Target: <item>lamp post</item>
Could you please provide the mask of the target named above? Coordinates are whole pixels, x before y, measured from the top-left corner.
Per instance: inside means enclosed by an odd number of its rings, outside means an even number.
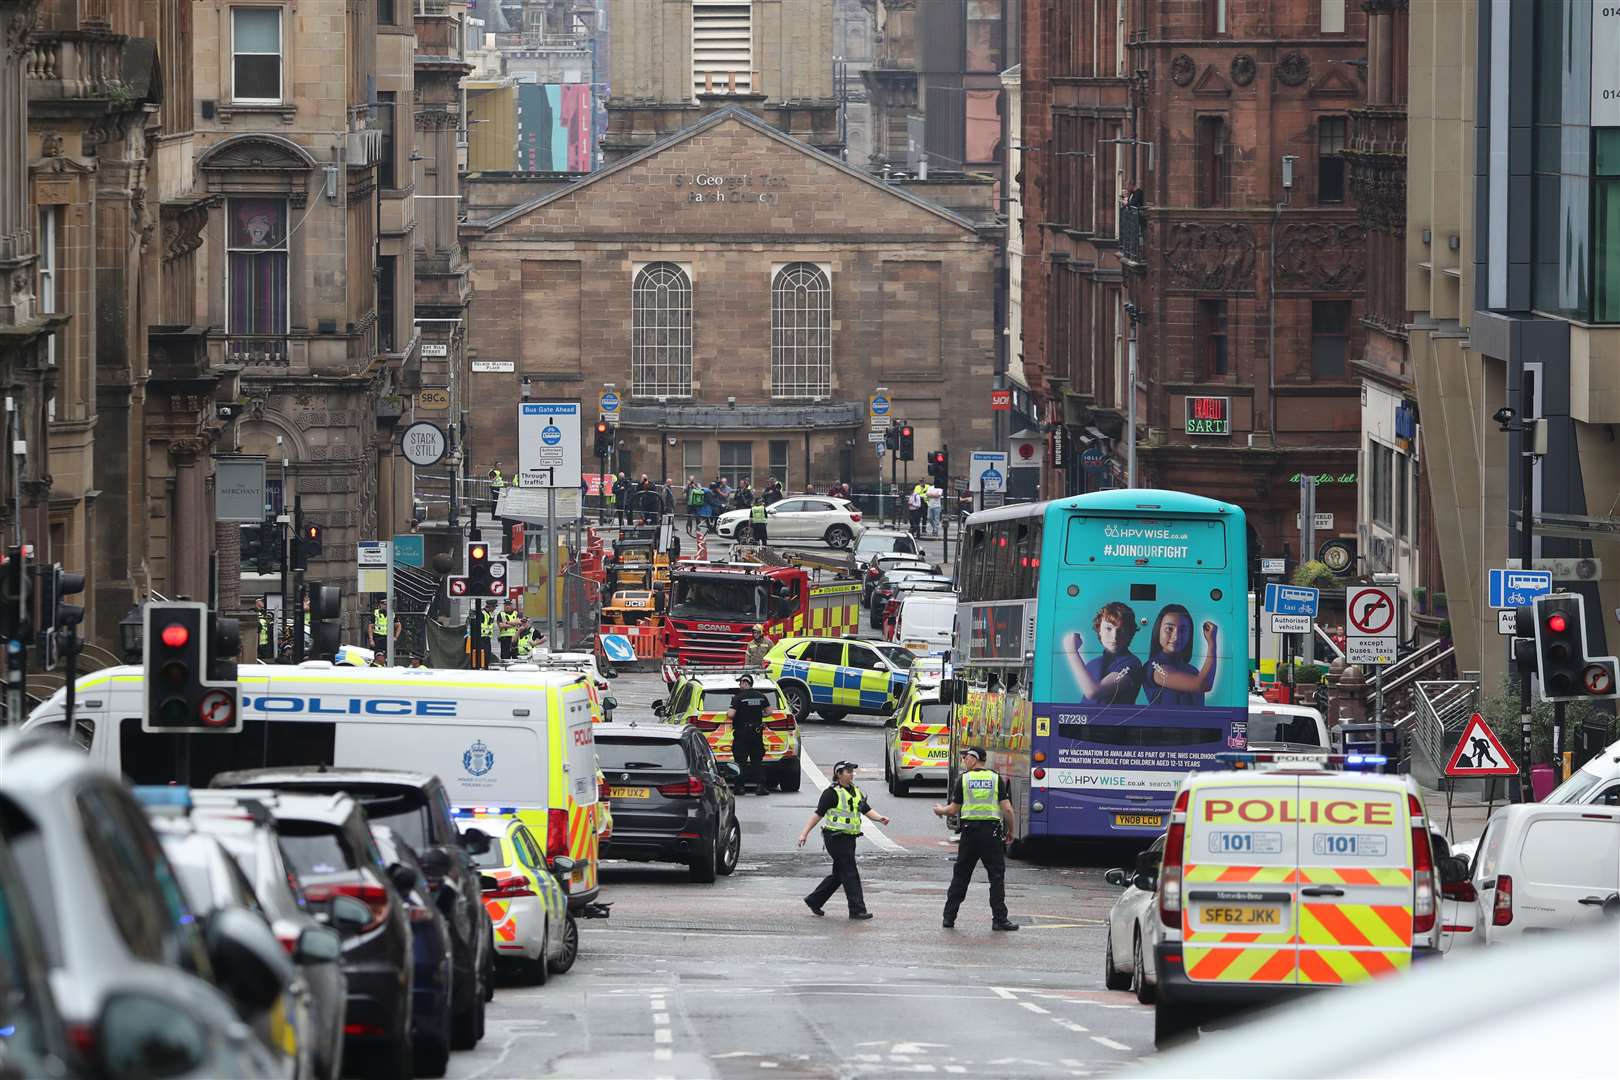
[[[142,605],[138,604],[130,609],[118,624],[120,642],[125,663],[130,664],[141,664],[144,658],[144,635]]]

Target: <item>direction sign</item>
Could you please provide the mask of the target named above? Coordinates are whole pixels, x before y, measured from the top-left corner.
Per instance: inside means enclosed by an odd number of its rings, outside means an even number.
[[[1495,608],[1515,608],[1532,606],[1537,596],[1551,594],[1553,586],[1553,576],[1550,571],[1507,569],[1490,569],[1488,580],[1488,606]]]
[[[1266,587],[1264,606],[1265,610],[1280,615],[1305,616],[1313,619],[1318,614],[1320,593],[1317,588],[1268,583]]]
[[[448,441],[444,432],[436,425],[427,421],[419,421],[407,427],[402,437],[402,451],[408,462],[419,467],[428,467],[436,464],[444,458],[448,448]]]
[[[526,488],[552,488],[577,491],[581,478],[581,427],[580,408],[578,402],[525,402],[520,404],[518,422],[519,462],[518,486]]]
[[[1500,740],[1477,711],[1471,717],[1451,755],[1445,770],[1446,775],[1456,777],[1512,776],[1520,771]]]
[[[1272,613],[1270,617],[1271,632],[1281,634],[1305,634],[1310,633],[1311,625],[1311,615],[1300,615]]]
[[[970,454],[969,471],[969,490],[973,492],[992,491],[1001,491],[1004,485],[1008,456],[1004,451],[974,451]]]
[[[628,663],[636,661],[638,657],[631,642],[627,636],[616,634],[601,634],[600,639],[602,644],[604,656],[611,662],[618,663]]]
[[[1260,558],[1260,574],[1265,575],[1279,575],[1286,572],[1286,560],[1282,558]]]
[[[421,568],[425,567],[425,540],[421,534],[396,534],[392,541],[394,556],[396,564]]]
[[[1382,666],[1394,663],[1398,637],[1396,587],[1359,585],[1347,588],[1346,660],[1350,663]]]
[[[599,397],[599,409],[604,419],[613,419],[618,415],[621,404],[621,399],[615,391],[610,389],[604,389]]]

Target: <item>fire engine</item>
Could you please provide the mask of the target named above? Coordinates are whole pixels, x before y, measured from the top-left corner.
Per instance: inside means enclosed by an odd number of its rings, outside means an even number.
[[[853,580],[815,581],[808,570],[799,565],[768,565],[763,563],[683,560],[672,571],[671,590],[664,626],[664,651],[666,658],[681,664],[743,665],[754,625],[761,625],[771,641],[790,636],[841,636],[857,632],[861,583]]]

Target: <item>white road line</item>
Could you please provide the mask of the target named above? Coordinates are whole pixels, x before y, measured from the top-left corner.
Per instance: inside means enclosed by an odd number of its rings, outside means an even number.
[[[1043,1015],[1050,1015],[1049,1010],[1030,1002],[1019,1002],[1020,1006],[1030,1011]]]
[[[666,1045],[672,1043],[672,1032],[667,1028],[659,1028],[654,1031],[654,1042]]]
[[[1016,995],[1013,991],[1006,988],[998,987],[991,987],[992,991],[1001,998],[1009,1000],[1016,1000]]]
[[[658,1061],[668,1061],[672,1060],[673,1054],[672,1049],[661,1047],[654,1050],[654,1059]]]
[[[1091,1040],[1101,1045],[1114,1050],[1128,1052],[1132,1049],[1128,1046],[1110,1038],[1103,1036],[1091,1035]]]
[[[1089,1033],[1089,1029],[1084,1026],[1065,1019],[1058,1018],[1054,1018],[1054,1022],[1065,1029],[1074,1033]]]
[[[669,1014],[665,1012],[653,1014],[653,1020],[656,1025],[669,1025]]]
[[[871,820],[862,821],[863,834],[881,849],[894,853],[904,853],[906,849],[891,839]],[[829,782],[823,775],[820,768],[813,761],[801,742],[799,757],[802,770],[815,786],[818,793],[829,786]]]

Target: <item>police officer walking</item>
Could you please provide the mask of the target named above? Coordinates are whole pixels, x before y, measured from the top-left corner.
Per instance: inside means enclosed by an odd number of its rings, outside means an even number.
[[[855,855],[856,844],[861,831],[861,818],[865,817],[886,825],[890,819],[873,811],[864,795],[854,783],[855,763],[840,760],[834,767],[833,784],[823,791],[817,808],[798,837],[798,846],[802,847],[814,826],[821,824],[824,843],[833,863],[832,870],[803,901],[814,915],[824,916],[823,906],[842,885],[845,894],[851,920],[867,920],[873,917],[866,907]]]
[[[389,629],[385,602],[379,602],[374,609],[372,619],[371,635],[372,639],[372,648],[375,652],[386,653]]]
[[[1005,844],[1010,844],[1014,819],[1008,783],[997,774],[984,766],[985,752],[977,746],[962,749],[960,760],[961,771],[952,789],[952,802],[932,808],[937,817],[957,816],[962,827],[955,864],[943,914],[943,928],[953,928],[959,908],[966,896],[976,864],[982,861],[989,880],[989,900],[993,918],[992,929],[999,931],[1016,931],[1020,927],[1010,920],[1005,901]]]
[[[732,747],[734,760],[740,771],[738,794],[768,794],[765,782],[763,764],[764,749],[763,740],[764,715],[770,704],[769,700],[763,692],[754,689],[754,678],[747,673],[738,678],[739,688],[733,695],[727,716],[732,725],[733,737]]]

